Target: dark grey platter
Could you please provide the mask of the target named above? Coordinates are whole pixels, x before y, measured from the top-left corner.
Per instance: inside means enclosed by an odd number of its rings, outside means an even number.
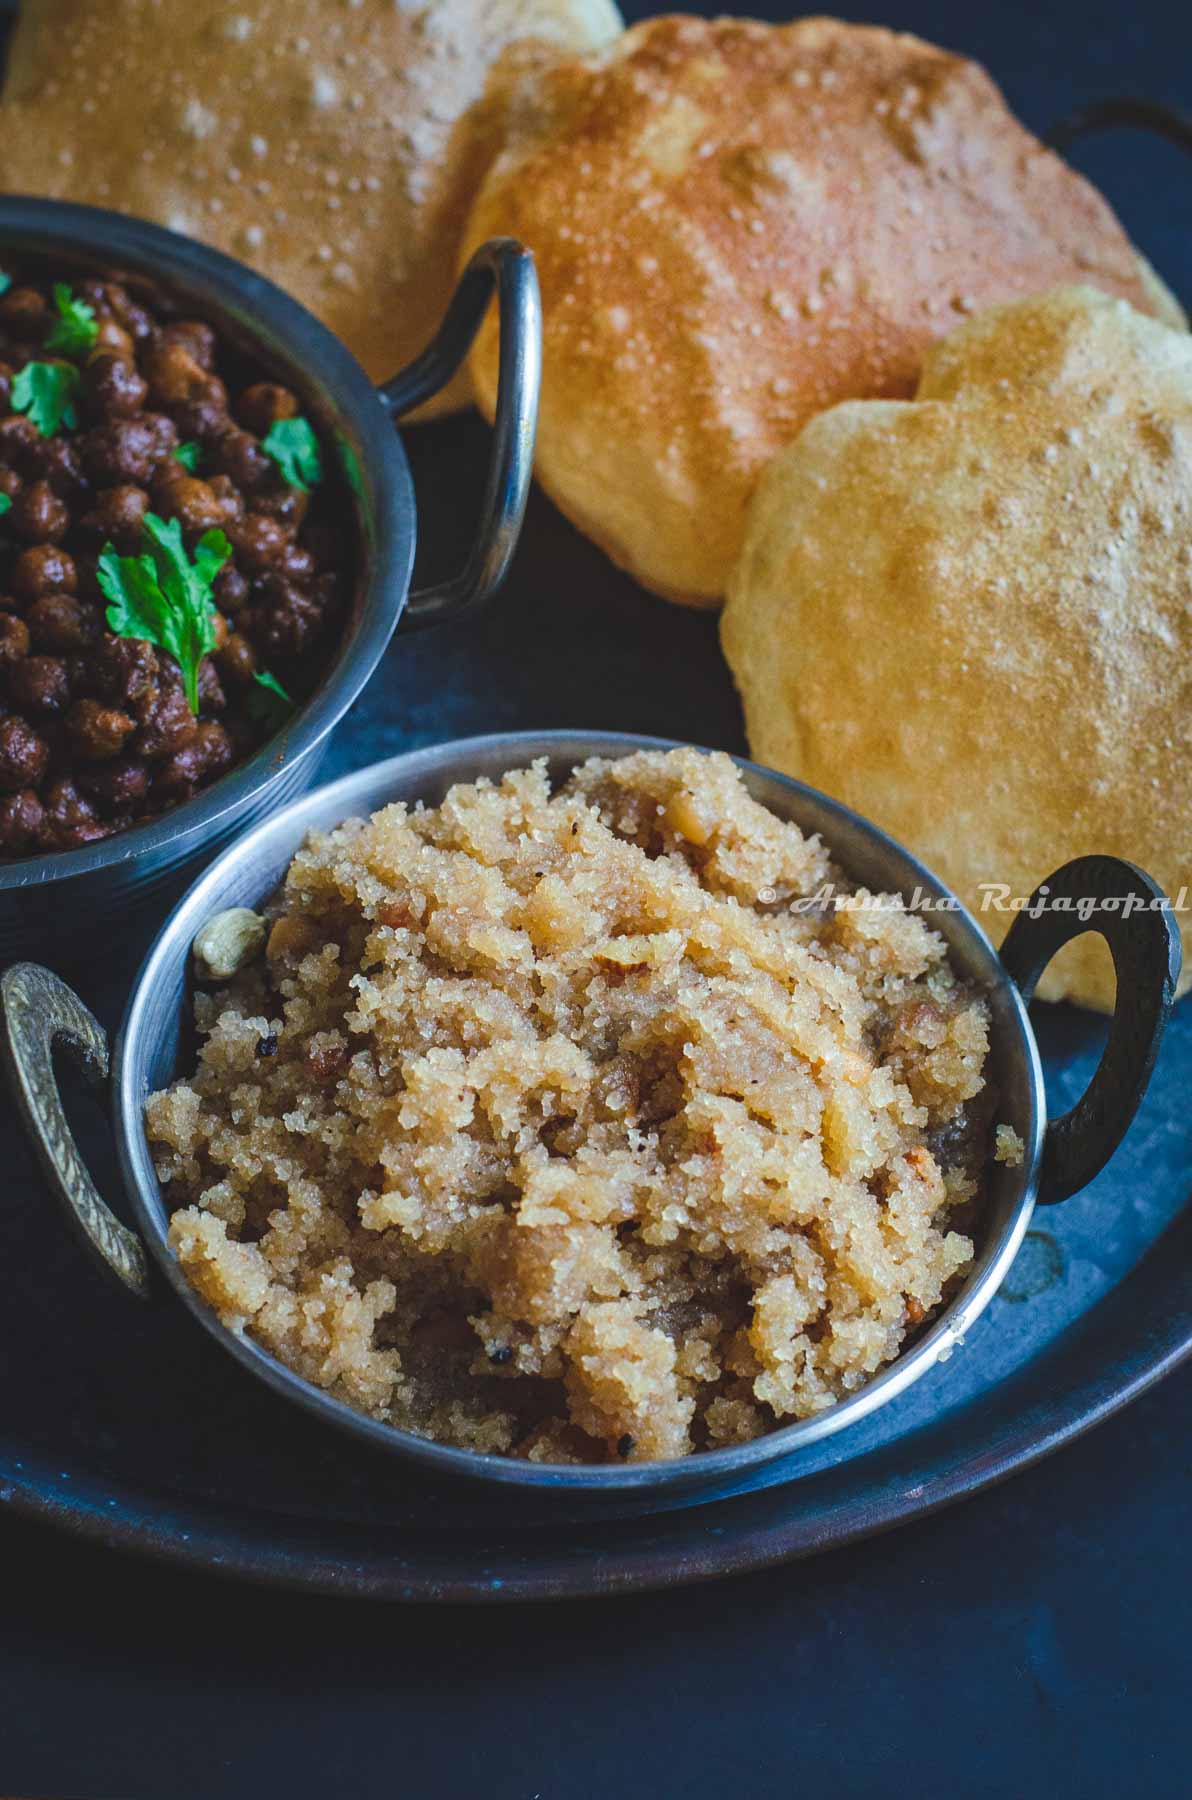
[[[12,1116],[0,1101],[0,1142],[10,1165],[0,1193],[0,1237],[8,1278],[0,1320],[0,1504],[114,1546],[262,1582],[387,1599],[451,1602],[601,1595],[713,1578],[816,1552],[895,1525],[973,1492],[1038,1459],[1122,1406],[1192,1353],[1192,1213],[1185,1209],[1192,1157],[1192,998],[1177,1006],[1148,1096],[1120,1153],[1089,1189],[1037,1217],[1003,1289],[953,1358],[863,1423],[766,1469],[729,1492],[644,1513],[591,1500],[533,1502],[428,1480],[286,1406],[248,1378],[165,1293],[147,1308],[108,1287],[70,1237],[41,1186]],[[420,744],[504,729],[593,728],[673,737],[744,753],[741,720],[712,620],[645,597],[534,494],[510,586],[488,613],[437,633],[399,640],[333,742],[325,779]],[[424,545],[416,576],[432,580],[458,566],[479,507],[487,449],[484,429],[465,419],[409,435]],[[1075,1009],[1034,1007],[1053,1112],[1065,1109],[1085,1086],[1101,1050],[1102,1026]],[[79,967],[67,918],[55,961],[112,1031],[150,935],[142,928]],[[1192,152],[1190,121],[1139,102],[1107,103],[1055,132],[1057,144],[1109,126],[1149,130]],[[1169,150],[1138,156],[1122,164],[1122,140],[1081,152],[1080,163],[1127,206],[1140,198],[1114,171],[1179,167]],[[122,1210],[120,1188],[99,1109],[80,1092],[73,1120],[106,1197]],[[1192,292],[1187,236],[1177,231],[1146,245],[1182,294]],[[0,0],[1,39],[11,0]]]
[[[587,1499],[534,1503],[425,1479],[290,1409],[252,1382],[165,1296],[146,1307],[110,1290],[66,1233],[8,1116],[2,1140],[10,1161],[0,1226],[10,1278],[0,1319],[0,1502],[114,1545],[266,1582],[390,1598],[449,1601],[600,1594],[707,1578],[806,1554],[900,1522],[984,1486],[1042,1455],[1128,1400],[1192,1350],[1192,1219],[1181,1215],[1192,1156],[1192,1005],[1178,1007],[1150,1093],[1122,1151],[1091,1188],[1037,1219],[1005,1288],[953,1358],[868,1421],[713,1499],[644,1514]],[[328,776],[420,743],[502,728],[593,727],[648,732],[743,750],[740,719],[712,620],[647,599],[535,497],[513,581],[489,613],[460,627],[397,643],[332,747]],[[484,431],[467,420],[411,436],[417,482],[428,513],[426,541],[444,551],[466,541],[484,463]],[[1081,1090],[1098,1057],[1101,1027],[1086,1014],[1036,1007],[1053,1104],[1061,1109]],[[143,941],[113,943],[103,968],[72,966],[69,921],[64,920],[59,968],[74,978],[107,1026],[115,1027]],[[121,1203],[100,1113],[79,1096],[76,1119],[108,1197]]]

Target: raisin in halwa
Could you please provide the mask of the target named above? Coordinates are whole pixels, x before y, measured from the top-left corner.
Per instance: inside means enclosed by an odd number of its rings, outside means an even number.
[[[197,1074],[148,1100],[147,1127],[173,1215],[169,1238],[191,1282],[224,1321],[357,1410],[456,1446],[555,1461],[668,1458],[741,1441],[834,1404],[885,1365],[971,1262],[973,1244],[951,1225],[976,1199],[991,1137],[987,1005],[949,969],[942,938],[899,906],[791,905],[836,877],[824,847],[749,798],[730,759],[685,750],[587,762],[554,794],[543,765],[453,789],[435,810],[394,805],[306,843],[271,906],[266,954],[197,1006],[203,1044]]]

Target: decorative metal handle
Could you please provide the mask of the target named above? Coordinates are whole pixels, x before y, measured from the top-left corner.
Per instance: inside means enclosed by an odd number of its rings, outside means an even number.
[[[88,1248],[140,1298],[149,1296],[149,1271],[145,1252],[137,1236],[118,1221],[102,1199],[83,1161],[63,1109],[53,1066],[53,1047],[61,1045],[96,1087],[106,1084],[109,1067],[107,1039],[102,1027],[75,993],[49,970],[31,963],[17,963],[0,975],[0,1049],[12,1094],[21,1113],[46,1178]]]
[[[1044,968],[1067,942],[1093,929],[1105,939],[1113,958],[1116,981],[1115,1005],[1104,1053],[1087,1090],[1069,1111],[1047,1126],[1038,1199],[1042,1205],[1063,1200],[1087,1184],[1108,1161],[1130,1125],[1148,1085],[1173,999],[1181,965],[1181,940],[1166,897],[1151,877],[1130,863],[1109,856],[1088,856],[1068,863],[1037,888],[1025,911],[1016,917],[1002,945],[1000,958],[1028,1004]]]
[[[1046,134],[1044,141],[1057,152],[1064,152],[1079,139],[1102,129],[1131,128],[1155,132],[1192,155],[1192,118],[1174,109],[1156,102],[1130,97],[1107,98],[1078,109],[1064,118]]]
[[[444,322],[434,340],[408,368],[379,389],[382,401],[395,419],[418,406],[444,386],[461,366],[481,325],[495,286],[500,323],[499,370],[493,449],[479,534],[462,573],[443,583],[410,593],[400,624],[414,630],[467,610],[489,598],[503,581],[516,546],[526,506],[531,477],[541,375],[542,323],[538,282],[531,254],[513,239],[494,239],[481,246],[470,259],[455,291]]]

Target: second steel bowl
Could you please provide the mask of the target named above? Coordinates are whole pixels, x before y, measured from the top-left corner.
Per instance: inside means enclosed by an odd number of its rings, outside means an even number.
[[[110,932],[230,837],[311,786],[330,733],[364,688],[398,625],[415,628],[460,614],[488,597],[501,582],[517,541],[529,489],[541,367],[541,307],[530,253],[510,240],[496,240],[480,248],[464,271],[438,336],[414,364],[378,389],[336,337],[296,301],[248,266],[172,231],[107,211],[45,200],[0,195],[0,259],[122,280],[212,324],[224,339],[298,394],[328,446],[355,529],[355,587],[342,639],[314,693],[269,742],[195,798],[145,823],[90,846],[0,863],[0,962],[50,949],[57,955],[92,927]],[[462,363],[495,289],[501,324],[500,388],[491,463],[479,528],[463,571],[443,585],[410,592],[417,530],[410,469],[394,422],[444,386]]]
[[[105,1035],[79,999],[48,970],[20,964],[0,980],[3,1021],[0,1043],[13,1089],[47,1176],[88,1247],[138,1295],[173,1293],[242,1365],[306,1410],[429,1471],[538,1490],[610,1496],[728,1489],[754,1471],[849,1425],[891,1400],[959,1347],[1010,1268],[1036,1204],[1061,1201],[1091,1180],[1123,1138],[1149,1079],[1178,975],[1180,940],[1163,897],[1146,874],[1112,857],[1085,857],[1056,872],[1043,890],[1049,901],[1018,916],[998,955],[961,903],[905,849],[847,808],[782,775],[741,762],[748,791],[775,814],[821,836],[848,877],[872,891],[926,897],[959,976],[985,990],[992,1018],[989,1077],[999,1093],[998,1118],[1015,1129],[1025,1149],[1020,1167],[991,1163],[973,1267],[942,1311],[899,1358],[836,1406],[744,1444],[669,1462],[580,1467],[532,1463],[446,1447],[365,1416],[293,1373],[253,1341],[226,1328],[193,1290],[168,1244],[168,1210],[157,1181],[143,1120],[144,1098],[194,1066],[190,1028],[190,945],[205,920],[231,906],[258,906],[276,887],[305,836],[398,799],[436,804],[454,783],[499,776],[543,756],[558,779],[588,757],[676,747],[662,740],[595,733],[513,734],[460,741],[397,757],[328,785],[242,835],[198,880],[161,930],[134,983],[110,1070]],[[1026,1008],[1040,973],[1066,940],[1090,928],[1103,933],[1113,954],[1119,993],[1103,1059],[1086,1093],[1068,1113],[1049,1122],[1038,1051]],[[56,1044],[70,1051],[110,1095],[112,1123],[137,1231],[119,1224],[97,1192],[71,1137],[57,1092],[51,1057]],[[1105,900],[1092,925],[1074,903],[1089,896]]]

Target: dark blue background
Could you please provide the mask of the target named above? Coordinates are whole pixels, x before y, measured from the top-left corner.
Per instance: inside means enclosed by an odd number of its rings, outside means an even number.
[[[434,1613],[274,1595],[157,1570],[6,1519],[0,1526],[0,1790],[7,1794],[102,1797],[482,1793],[494,1800],[580,1800],[610,1792],[671,1798],[755,1794],[983,1796],[1186,1796],[1192,1789],[1188,1683],[1189,1370],[1090,1437],[1008,1486],[892,1536],[784,1570],[680,1593],[556,1609]],[[589,614],[582,663],[565,679],[572,595],[519,597],[515,579],[507,616],[497,607],[467,637],[419,640],[404,651],[396,715],[377,704],[362,717],[365,750],[503,724],[593,724],[667,732],[668,683],[623,685],[593,657]],[[1073,107],[1114,92],[1192,105],[1192,10],[1145,0],[1043,6],[988,0],[980,9],[909,0],[899,11],[862,12],[972,53],[986,62],[1025,121],[1040,131]],[[1080,149],[1075,160],[1105,188],[1142,248],[1186,298],[1192,294],[1192,173],[1174,151],[1126,134]],[[666,654],[673,617],[592,560],[577,605],[603,605],[610,637],[635,630],[646,658]],[[414,457],[424,485],[449,472],[460,427],[419,444]],[[568,535],[543,505],[535,505],[532,529]],[[712,626],[690,620],[679,640],[695,650]],[[525,660],[527,608],[541,655]],[[482,718],[474,710],[478,685],[490,696]]]

